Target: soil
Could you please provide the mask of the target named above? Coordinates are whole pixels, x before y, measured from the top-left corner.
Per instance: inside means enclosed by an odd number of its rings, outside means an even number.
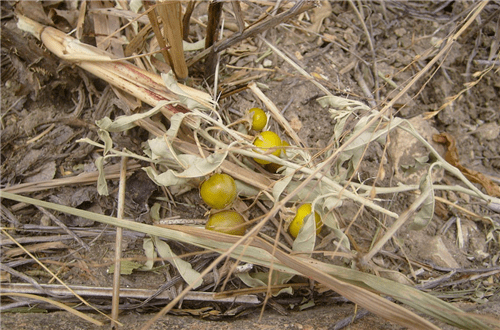
[[[17,28],[13,1],[2,1],[1,189],[23,184],[58,179],[96,170],[95,161],[99,153],[94,146],[76,141],[85,138],[99,142],[96,120],[133,113],[132,107],[115,94],[107,83],[50,53],[33,37]],[[334,95],[381,109],[427,64],[466,17],[476,2],[365,2],[361,15],[347,2],[322,2],[325,19],[319,19],[320,13],[309,11],[261,34]],[[499,2],[491,2],[456,41],[449,52],[389,109],[395,118],[410,119],[419,132],[444,158],[446,147],[431,140],[434,134],[447,133],[455,138],[460,164],[487,177],[495,187],[500,181],[500,147],[499,10]],[[377,274],[410,285],[423,285],[434,278],[450,275],[432,292],[466,310],[496,318],[500,317],[499,299],[500,213],[488,208],[478,199],[458,191],[436,189],[437,202],[432,219],[426,227],[417,231],[405,224],[373,260],[383,271]],[[316,100],[325,94],[255,35],[230,48],[220,56],[219,89],[221,114],[231,122],[238,120],[245,110],[255,106],[267,108],[249,89],[231,93],[253,80],[279,109],[311,153],[323,156],[332,146],[337,120]],[[313,292],[307,288],[272,298],[260,320],[261,305],[243,307],[234,314],[228,313],[234,306],[186,301],[177,311],[162,318],[152,329],[171,329],[182,328],[332,329],[339,320],[353,316],[355,306],[333,293]],[[84,244],[69,237],[35,253],[68,284],[111,288],[114,277],[107,271],[114,259],[115,231],[94,221],[58,213],[56,218],[82,237]],[[353,181],[384,186],[418,183],[429,169],[430,161],[415,161],[429,156],[428,150],[399,130],[390,134],[390,144],[374,142],[367,148]],[[98,195],[95,183],[88,185],[75,184],[30,192],[27,196],[102,214],[115,215],[119,180],[108,180],[109,196]],[[2,227],[16,228],[11,234],[17,239],[67,234],[38,208],[2,199]],[[347,201],[336,210],[342,228],[357,219],[350,229],[351,248],[361,255],[369,251],[380,228],[388,228],[394,222],[367,208],[358,216],[359,204]],[[30,304],[45,313],[2,313],[2,326],[7,329],[93,329],[98,327],[46,305]],[[165,194],[141,171],[137,171],[127,179],[125,217],[151,224],[150,209]],[[173,201],[163,203],[164,218],[203,219],[207,211],[196,189],[173,190]],[[176,275],[175,268],[158,263],[155,271],[130,273],[121,277],[122,287],[155,290]],[[4,244],[1,263],[42,283],[47,283],[52,279],[13,245]],[[149,138],[147,132],[137,127],[124,133],[112,133],[114,147],[142,154],[142,145]],[[153,316],[165,302],[156,301],[148,307],[123,311],[120,318],[126,329],[138,329]],[[122,249],[124,258],[140,262],[145,259],[143,245],[144,235],[125,230]],[[416,198],[411,192],[381,195],[380,204],[399,214],[404,213]],[[348,325],[346,329],[398,329],[402,328],[370,314]],[[204,74],[204,60],[192,65],[186,84],[209,91]],[[251,1],[242,3],[246,23],[255,22],[270,6]],[[33,1],[26,4],[47,15],[58,10],[78,12],[68,1],[62,1],[39,8]],[[434,185],[464,185],[460,180],[441,170],[433,174]],[[60,13],[52,17],[54,26],[66,32],[74,28],[73,22],[63,18]],[[168,242],[175,253],[199,254],[199,249],[177,242]],[[231,36],[230,26],[237,24],[228,4],[224,4],[226,29],[222,38]],[[207,2],[200,2],[191,17],[206,24]],[[359,109],[346,124],[343,134],[352,130],[359,119],[370,113]],[[335,249],[327,232],[323,231],[317,244],[323,249]],[[204,34],[204,27],[194,23],[189,37],[194,41]],[[15,276],[2,272],[2,284],[26,282]],[[472,278],[466,270],[489,268],[492,272]],[[85,26],[84,41],[96,44],[90,27]],[[244,284],[234,276],[229,282],[229,289],[243,288]],[[109,312],[110,298],[93,301]],[[273,120],[268,128],[280,132],[280,126]],[[253,208],[247,216],[251,218],[263,212]],[[314,306],[302,310],[306,301],[314,301]],[[179,283],[169,291],[174,294],[183,286]],[[2,304],[12,304],[14,300],[2,297]],[[275,229],[265,227],[263,232],[273,235]],[[316,22],[318,29],[311,33],[310,26]],[[436,323],[440,328],[451,329],[448,325]],[[120,160],[112,159],[108,165],[118,164]],[[302,283],[305,279],[296,277],[293,282]],[[367,16],[362,25],[358,15]],[[194,266],[201,259],[191,258]],[[475,183],[485,193],[485,186]],[[242,83],[237,80],[255,77]]]

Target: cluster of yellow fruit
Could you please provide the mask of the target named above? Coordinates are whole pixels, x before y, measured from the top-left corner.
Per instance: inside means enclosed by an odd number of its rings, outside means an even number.
[[[211,177],[203,182],[200,188],[200,194],[205,203],[214,209],[224,209],[232,204],[237,195],[236,184],[233,178],[226,174],[213,174]],[[230,210],[224,210],[211,215],[205,227],[207,229],[233,235],[244,235],[246,230],[245,221],[238,212]],[[264,153],[274,155],[279,157],[283,146],[288,146],[287,141],[282,141],[278,135],[271,131],[264,131],[259,134],[252,143]],[[297,210],[295,217],[289,225],[289,232],[295,239],[303,225],[305,218],[312,213],[312,206],[308,203],[300,206]],[[264,111],[259,108],[252,108],[248,112],[252,117],[251,128],[256,131],[260,131],[267,125],[267,117]],[[266,169],[275,172],[279,166],[268,161],[257,158],[253,158],[257,163],[264,165]],[[314,212],[316,231],[317,235],[321,230],[322,222],[319,214]]]
[[[204,181],[201,185],[200,190],[200,194],[205,203],[214,209],[224,209],[232,204],[237,195],[236,184],[233,178],[226,174],[213,174],[210,178]],[[244,218],[237,211],[227,210],[226,210],[211,214],[205,227],[206,229],[233,235],[244,235],[246,230]]]
[[[289,146],[288,142],[281,140],[279,136],[275,133],[271,131],[263,131],[254,139],[253,144],[260,149],[258,150],[266,154],[271,154],[279,157],[284,150],[283,147]],[[267,122],[267,117],[265,113],[262,109],[258,108],[253,108],[248,111],[252,118],[252,124],[251,126],[253,130],[258,131],[262,130],[266,126]],[[253,158],[258,164],[264,165],[265,170],[275,173],[280,166],[277,164],[264,160],[257,158]]]

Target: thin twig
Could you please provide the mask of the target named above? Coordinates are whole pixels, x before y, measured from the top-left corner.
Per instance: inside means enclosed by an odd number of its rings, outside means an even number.
[[[119,309],[120,287],[121,263],[121,256],[122,244],[123,228],[117,226],[116,230],[115,253],[115,270],[113,280],[112,312],[111,315],[113,327],[118,327],[118,322],[117,324]],[[123,219],[125,199],[126,178],[127,168],[127,157],[122,157],[120,171],[120,181],[119,186],[118,197],[117,218]]]

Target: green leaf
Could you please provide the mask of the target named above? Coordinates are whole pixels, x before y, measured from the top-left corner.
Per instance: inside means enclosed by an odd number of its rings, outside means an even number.
[[[167,243],[161,240],[157,237],[153,235],[153,239],[159,254],[163,258],[170,262],[174,266],[175,266],[184,280],[189,284],[194,284],[194,289],[200,286],[204,281],[200,278],[199,280],[200,273],[194,270],[189,262],[183,260],[174,254]]]
[[[144,266],[142,264],[127,260],[122,260],[120,263],[120,274],[123,275],[128,275],[132,274],[133,270],[140,269]],[[112,264],[108,269],[107,271],[109,274],[113,274],[115,270],[115,264]]]
[[[150,210],[149,214],[150,214],[151,219],[158,221],[160,218],[160,214],[161,204],[159,203],[154,203]]]

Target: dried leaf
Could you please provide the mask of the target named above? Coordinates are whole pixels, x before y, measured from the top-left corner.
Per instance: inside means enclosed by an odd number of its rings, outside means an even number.
[[[436,163],[431,165],[427,174],[428,175],[423,176],[420,183],[420,188],[421,194],[427,195],[427,198],[423,201],[420,209],[415,216],[413,223],[411,224],[410,229],[415,230],[420,230],[425,228],[430,222],[434,214],[435,204],[434,191],[432,181],[432,170]]]
[[[341,176],[341,178],[345,178],[351,176],[355,170],[364,153],[365,147],[371,142],[379,140],[383,144],[383,139],[389,131],[400,125],[404,120],[400,118],[392,118],[388,125],[380,129],[376,130],[379,126],[376,122],[370,128],[366,129],[367,123],[371,120],[374,115],[362,117],[358,122],[351,133],[346,138],[347,141],[352,136],[356,136],[361,130],[362,132],[353,142],[349,144],[339,156],[334,165],[337,175]],[[348,160],[348,167],[347,171],[342,170],[342,166]]]
[[[162,137],[156,137],[158,138],[151,139],[147,141],[147,143],[149,147],[151,152],[150,156],[153,160],[170,159],[174,159],[174,158],[164,138]]]
[[[272,191],[273,197],[275,202],[278,202],[281,195],[287,186],[288,186],[292,179],[295,172],[296,171],[290,168],[285,168],[284,172],[283,170],[284,177],[280,180],[275,183],[272,189]]]
[[[155,236],[153,236],[154,243],[157,249],[160,256],[170,262],[174,266],[175,266],[184,280],[190,285],[195,283],[194,288],[195,289],[203,283],[203,279],[197,279],[200,277],[200,273],[194,270],[189,262],[184,261],[174,254],[167,243],[159,239]]]
[[[163,106],[164,106],[173,102],[159,101],[157,105],[151,109],[143,113],[139,113],[127,116],[120,116],[113,121],[110,118],[106,117],[96,121],[96,125],[100,128],[109,132],[120,132],[125,131],[132,128],[136,126],[134,122],[140,119],[148,118],[159,112]]]
[[[102,195],[106,196],[109,194],[104,172],[104,161],[105,157],[98,157],[95,162],[95,164],[98,170],[99,176],[98,174],[97,185],[97,190],[100,195]]]
[[[197,100],[194,95],[190,95],[186,92],[179,86],[175,77],[173,71],[170,71],[166,74],[160,74],[167,88],[176,94],[181,104],[185,105],[188,109],[192,110],[197,109],[202,111],[205,110],[211,110],[211,108],[205,104],[201,103],[201,100]],[[207,101],[206,99],[202,101]]]
[[[237,274],[238,277],[248,286],[253,288],[258,287],[265,287],[269,285],[280,285],[288,283],[293,276],[296,276],[293,274],[273,270],[271,278],[271,284],[269,284],[269,272],[258,272],[251,274],[247,272]],[[283,293],[293,294],[293,289],[290,287],[286,287],[273,294],[273,296],[277,296]]]
[[[314,213],[312,213],[305,217],[302,228],[300,230],[296,238],[293,243],[292,248],[294,252],[307,254],[309,255],[313,252],[316,240],[316,227]]]
[[[195,178],[202,177],[211,173],[219,167],[225,159],[228,153],[228,149],[223,153],[214,153],[205,158],[203,158],[193,155],[181,154],[176,157],[181,163],[185,170],[179,173],[171,169],[170,169],[163,173],[159,174],[150,167],[144,168],[149,177],[158,185],[169,187],[170,186],[186,184],[190,179]]]
[[[104,156],[108,154],[112,147],[113,143],[108,131],[102,129],[98,129],[98,135],[101,141],[103,141],[105,146],[103,154]]]
[[[481,184],[485,189],[488,195],[495,197],[500,197],[500,186],[497,185],[483,174],[477,171],[466,168],[460,164],[458,152],[456,146],[456,142],[453,136],[445,132],[446,133],[436,134],[433,136],[433,140],[439,143],[446,144],[448,149],[445,156],[446,161],[452,165],[458,168],[464,175],[468,179],[473,182]]]
[[[170,127],[167,132],[166,135],[172,140],[176,137],[182,123],[183,118],[187,115],[183,113],[176,113],[171,117],[170,122]]]
[[[157,259],[157,254],[152,240],[151,238],[147,238],[143,240],[143,248],[145,252],[145,256],[147,257],[147,260],[145,264],[142,268],[144,270],[150,270],[153,268],[156,257]]]
[[[205,38],[202,39],[196,42],[192,43],[186,42],[188,41],[183,41],[183,48],[185,52],[188,51],[194,51],[201,50],[205,48]]]
[[[253,277],[247,272],[242,272],[244,273],[240,273],[236,274],[238,278],[240,278],[245,284],[246,285],[253,288],[256,287],[263,287],[268,285],[259,279]]]
[[[186,179],[179,178],[175,175],[173,170],[169,170],[166,172],[159,174],[152,168],[150,167],[145,167],[147,168],[143,168],[143,169],[148,175],[150,179],[158,185],[167,187],[186,184],[190,180]]]

